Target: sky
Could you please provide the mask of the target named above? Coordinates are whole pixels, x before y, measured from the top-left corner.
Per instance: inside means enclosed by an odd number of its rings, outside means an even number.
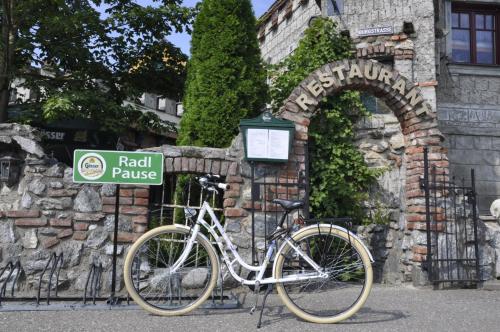
[[[166,38],[182,50],[186,54],[190,55],[190,42],[191,38],[187,33],[175,34]],[[257,18],[264,14],[271,5],[276,0],[252,0],[254,11]],[[194,6],[200,0],[184,0],[184,6]],[[149,0],[142,0],[137,2],[144,5],[150,4],[153,1]]]

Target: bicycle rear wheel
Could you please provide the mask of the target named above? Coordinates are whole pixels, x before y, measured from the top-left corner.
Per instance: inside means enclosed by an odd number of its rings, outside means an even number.
[[[146,233],[139,238],[130,249],[125,260],[124,271],[124,277],[126,288],[134,301],[147,311],[156,315],[168,316],[185,314],[193,310],[203,303],[210,295],[218,279],[219,264],[215,251],[209,241],[199,233],[185,261],[174,273],[169,270],[177,261],[186,248],[186,244],[191,236],[189,229],[175,225],[170,225],[156,228]]]
[[[322,225],[319,229],[315,227],[300,231],[292,236],[302,251],[306,253],[328,274],[328,278],[318,278],[277,284],[278,293],[285,305],[295,314],[305,320],[316,323],[335,323],[349,318],[363,306],[371,290],[373,274],[369,255],[364,247],[357,239],[338,229],[332,228],[328,225]],[[313,268],[298,255],[295,250],[286,244],[276,257],[275,278],[316,272]]]

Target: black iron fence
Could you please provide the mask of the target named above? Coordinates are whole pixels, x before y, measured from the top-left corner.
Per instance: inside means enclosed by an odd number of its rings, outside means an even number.
[[[276,228],[278,222],[284,212],[279,205],[272,203],[272,199],[300,200],[304,200],[305,204],[302,214],[307,218],[309,209],[308,204],[308,188],[307,169],[301,169],[301,163],[298,162],[285,165],[251,163],[251,213],[252,223],[251,227],[252,243],[252,260],[254,264],[258,263],[258,253],[267,251],[267,241],[265,240]],[[287,227],[289,227],[295,215],[288,215],[286,222]]]
[[[429,161],[428,150],[424,150],[424,174],[421,184],[425,192],[427,240],[427,252],[426,267],[428,271],[429,281],[436,285],[443,284],[462,286],[472,286],[477,285],[479,278],[479,258],[477,216],[477,207],[474,170],[472,169],[470,175],[470,180],[454,178]]]

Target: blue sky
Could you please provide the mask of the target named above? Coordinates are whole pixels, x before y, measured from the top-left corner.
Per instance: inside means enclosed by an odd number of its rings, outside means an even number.
[[[190,43],[191,37],[185,33],[180,34],[176,34],[172,35],[167,38],[169,40],[177,46],[182,49],[185,54],[190,54]],[[252,0],[253,5],[255,14],[257,18],[261,16],[271,5],[275,0]],[[185,0],[183,5],[190,6],[194,6],[200,0]],[[146,5],[151,4],[152,0],[140,0],[139,3]]]

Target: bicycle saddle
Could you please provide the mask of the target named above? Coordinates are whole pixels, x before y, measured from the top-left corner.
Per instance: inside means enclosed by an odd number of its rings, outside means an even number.
[[[273,201],[271,202],[281,205],[285,210],[289,211],[300,208],[304,206],[304,201],[300,200],[291,200],[277,199],[273,199]]]

